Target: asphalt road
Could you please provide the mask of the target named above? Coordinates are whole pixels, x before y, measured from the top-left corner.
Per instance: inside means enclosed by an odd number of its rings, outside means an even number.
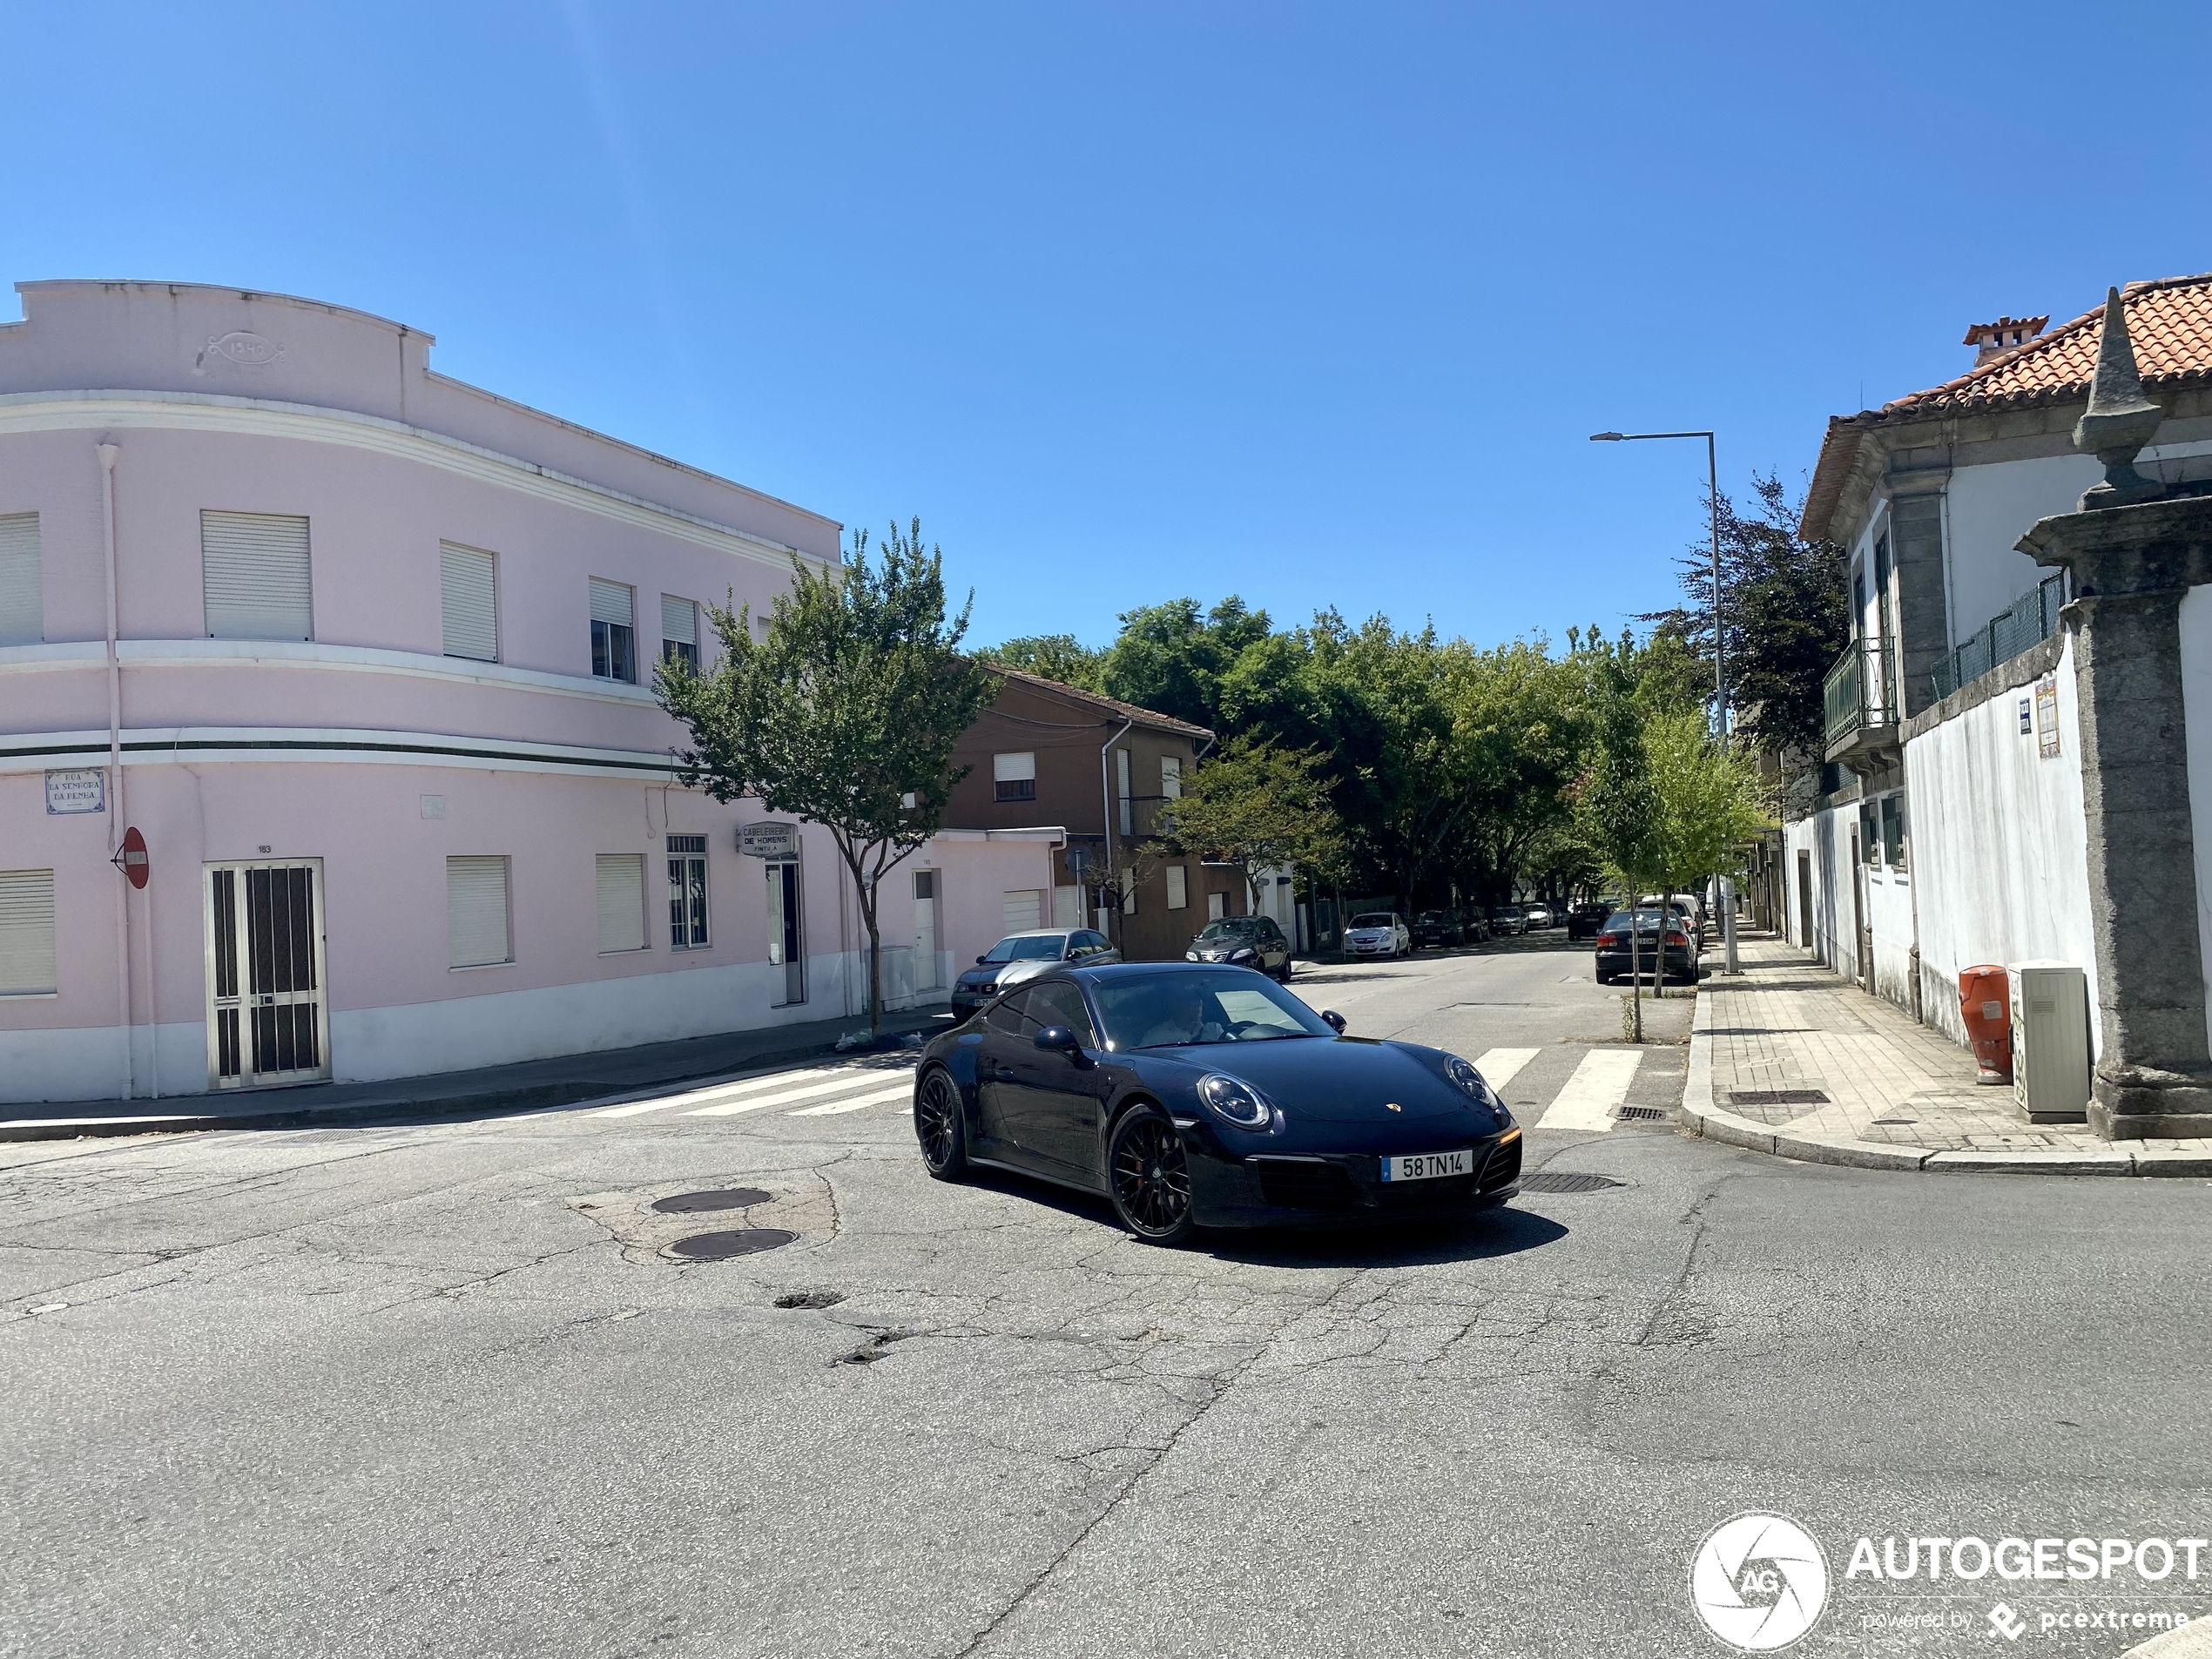
[[[1829,1606],[1795,1653],[2118,1654],[2141,1632],[2042,1630],[2044,1614],[2212,1609],[2212,1558],[2199,1582],[1877,1582],[1844,1575],[1855,1538],[2209,1535],[2206,1183],[1894,1175],[1791,1165],[1591,1109],[1665,1106],[1681,1089],[1682,1049],[1620,1049],[1618,1003],[1556,934],[1449,957],[1312,972],[1298,988],[1361,1031],[1521,1058],[1506,1092],[1531,1128],[1531,1170],[1604,1174],[1618,1185],[1525,1195],[1508,1212],[1441,1231],[1223,1238],[1175,1253],[1130,1241],[1102,1206],[1009,1179],[949,1188],[924,1178],[899,1103],[896,1074],[468,1123],[0,1147],[0,1341],[5,1387],[0,1652],[23,1654],[958,1656],[1722,1654],[1690,1606],[1689,1561],[1710,1528],[1747,1509],[1794,1517],[1826,1552]],[[768,1253],[682,1264],[663,1245],[740,1223],[799,1235]],[[658,1214],[656,1199],[744,1185],[769,1196],[736,1212]],[[2026,1622],[2014,1643],[1986,1620],[2001,1599]]]

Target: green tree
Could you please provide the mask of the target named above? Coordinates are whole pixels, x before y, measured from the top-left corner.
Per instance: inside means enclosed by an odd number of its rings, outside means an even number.
[[[1605,860],[1626,887],[1631,918],[1645,880],[1656,873],[1662,861],[1658,797],[1643,739],[1643,720],[1636,705],[1632,642],[1624,637],[1620,651],[1600,649],[1587,662],[1594,724],[1589,762],[1577,791],[1577,808],[1584,839]],[[1642,1042],[1640,975],[1631,971],[1634,1041]],[[1639,934],[1631,921],[1632,953]]]
[[[816,575],[795,561],[792,589],[774,599],[765,639],[753,639],[749,609],[708,608],[722,655],[704,674],[680,662],[661,664],[655,682],[661,705],[689,728],[693,746],[680,757],[683,781],[725,802],[756,796],[771,812],[791,813],[827,828],[853,880],[868,941],[870,1035],[880,1035],[882,1008],[878,890],[883,874],[938,832],[951,789],[966,771],[951,767],[954,744],[996,693],[995,677],[958,652],[973,602],[948,620],[939,548],[922,549],[918,517],[903,535],[894,523],[873,565],[866,531],[858,531],[840,573]]]
[[[1715,742],[1700,711],[1662,713],[1645,721],[1642,743],[1656,806],[1651,873],[1663,891],[1696,891],[1710,876],[1734,870],[1737,847],[1769,826],[1755,765],[1740,751]]]
[[[1111,697],[1218,732],[1221,728],[1220,681],[1245,648],[1268,637],[1271,626],[1265,612],[1249,610],[1240,598],[1231,595],[1204,614],[1195,599],[1183,598],[1123,613],[1118,637],[1104,656],[1098,687]]]
[[[971,654],[978,661],[1031,674],[1082,689],[1099,691],[1099,673],[1106,653],[1082,645],[1072,634],[1017,637],[995,646],[984,647]]]
[[[1252,911],[1260,906],[1264,873],[1295,865],[1325,879],[1337,872],[1343,860],[1345,842],[1317,756],[1241,737],[1231,739],[1201,764],[1164,816],[1160,843],[1168,853],[1233,865],[1246,882]]]

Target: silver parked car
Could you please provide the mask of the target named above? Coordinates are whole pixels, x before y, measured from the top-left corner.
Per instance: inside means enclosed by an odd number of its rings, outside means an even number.
[[[1411,933],[1403,919],[1396,912],[1369,912],[1353,916],[1345,935],[1345,949],[1347,955],[1396,958],[1410,954],[1412,948]]]
[[[1038,929],[1013,934],[1002,938],[977,960],[977,966],[960,974],[950,996],[954,1020],[964,1021],[1006,989],[1062,962],[1083,966],[1121,961],[1121,953],[1102,934],[1090,929]]]

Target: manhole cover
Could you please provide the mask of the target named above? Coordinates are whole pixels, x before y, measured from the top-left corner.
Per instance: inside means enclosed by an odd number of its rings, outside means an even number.
[[[1780,1089],[1777,1090],[1732,1090],[1730,1096],[1732,1103],[1742,1105],[1816,1105],[1830,1103],[1830,1098],[1822,1091],[1816,1089]]]
[[[690,1236],[668,1246],[672,1254],[688,1260],[703,1261],[721,1260],[779,1248],[796,1240],[798,1234],[783,1229],[741,1229]]]
[[[822,1310],[836,1305],[846,1299],[842,1292],[822,1290],[790,1293],[778,1297],[772,1305],[779,1309]]]
[[[1623,1186],[1626,1183],[1598,1174],[1585,1173],[1540,1172],[1524,1178],[1521,1184],[1524,1191],[1561,1193],[1588,1192]]]
[[[1636,1106],[1622,1106],[1617,1115],[1620,1119],[1625,1121],[1664,1121],[1667,1115],[1662,1109]]]
[[[665,1214],[681,1214],[711,1212],[745,1208],[768,1201],[772,1195],[762,1190],[752,1188],[703,1190],[674,1195],[655,1202],[651,1207],[654,1211]]]

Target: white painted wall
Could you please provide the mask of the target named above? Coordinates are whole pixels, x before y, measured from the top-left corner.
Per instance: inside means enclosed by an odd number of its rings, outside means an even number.
[[[2100,480],[2103,470],[2094,456],[2067,455],[1955,468],[1945,496],[1946,570],[1952,645],[1968,638],[2054,572],[2014,550],[2017,541],[2042,516],[2074,511],[2080,495]]]
[[[1955,995],[1956,974],[1966,966],[2043,959],[2071,961],[2085,968],[2093,1007],[2098,991],[2087,886],[2086,837],[2073,651],[2069,638],[2055,672],[2060,754],[2040,759],[2037,737],[2019,730],[2018,702],[2034,697],[2033,685],[2002,695],[1966,711],[1908,744],[1905,753],[1923,968],[1951,994],[1926,997],[1923,1018],[1963,1044],[1966,1040]],[[2212,608],[2200,608],[2200,628],[2212,638]],[[2212,658],[2200,657],[2212,675]],[[2212,704],[2212,680],[2203,691]]]

